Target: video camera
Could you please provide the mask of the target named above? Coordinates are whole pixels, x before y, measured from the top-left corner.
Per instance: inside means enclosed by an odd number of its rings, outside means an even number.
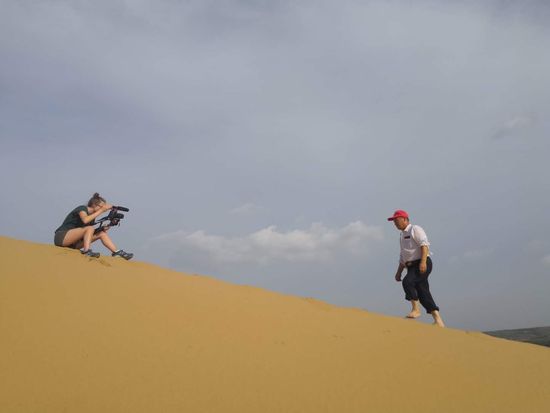
[[[124,215],[118,211],[127,212],[130,210],[128,208],[121,206],[113,206],[107,216],[100,219],[95,223],[100,225],[95,229],[94,234],[96,234],[106,229],[106,227],[119,226],[120,224],[120,220],[124,219]]]

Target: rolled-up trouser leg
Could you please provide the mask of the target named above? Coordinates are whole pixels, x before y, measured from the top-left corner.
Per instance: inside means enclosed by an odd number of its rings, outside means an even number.
[[[430,313],[435,310],[439,310],[439,308],[434,301],[434,300],[429,289],[429,284],[426,276],[425,279],[419,282],[416,287],[417,289],[419,300],[422,306],[426,309],[427,313]]]
[[[439,308],[436,304],[430,292],[428,278],[432,271],[433,265],[432,261],[429,256],[427,259],[427,270],[425,274],[421,274],[419,270],[419,266],[417,265],[413,267],[415,271],[415,286],[418,296],[418,298],[421,304],[426,310],[429,314],[430,313],[435,310],[439,310]]]
[[[415,301],[419,299],[418,293],[415,285],[416,273],[409,269],[406,275],[402,281],[402,286],[405,292],[405,299],[408,301]]]
[[[439,310],[439,307],[436,305],[429,289],[428,277],[432,270],[433,264],[431,258],[428,256],[427,263],[427,271],[423,274],[420,273],[419,266],[418,264],[408,267],[407,274],[402,282],[403,288],[406,294],[405,299],[409,301],[414,300],[419,300],[421,304],[429,314],[430,313],[435,310]]]

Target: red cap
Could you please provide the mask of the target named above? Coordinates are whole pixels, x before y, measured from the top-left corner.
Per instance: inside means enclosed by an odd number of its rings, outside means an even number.
[[[396,210],[393,215],[393,216],[388,218],[388,221],[392,221],[399,217],[408,218],[409,218],[409,216],[407,212],[403,210]]]

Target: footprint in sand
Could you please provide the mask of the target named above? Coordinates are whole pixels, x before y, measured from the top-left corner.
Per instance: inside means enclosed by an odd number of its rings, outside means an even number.
[[[312,298],[305,298],[304,300],[318,308],[322,309],[326,311],[331,311],[333,308],[333,306],[325,302]]]
[[[112,265],[104,259],[100,258],[89,258],[88,262],[89,261],[91,262],[95,262],[99,264],[107,267],[111,267]]]

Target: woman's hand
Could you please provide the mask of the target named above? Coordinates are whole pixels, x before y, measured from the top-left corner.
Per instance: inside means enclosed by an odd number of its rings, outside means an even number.
[[[113,205],[106,203],[101,207],[101,210],[104,212],[109,210],[113,208]]]

